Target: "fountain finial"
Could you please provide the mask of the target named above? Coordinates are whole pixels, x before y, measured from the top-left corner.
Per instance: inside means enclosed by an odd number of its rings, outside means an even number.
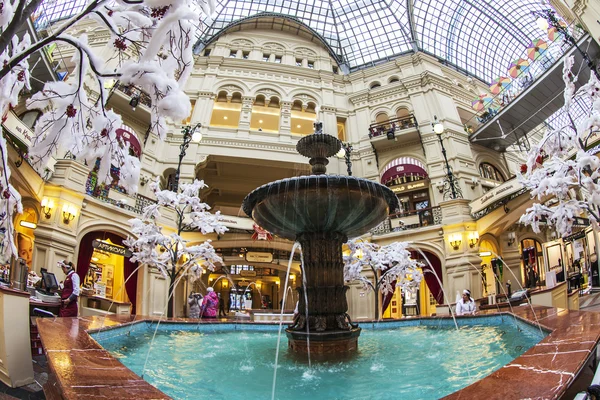
[[[297,151],[302,155],[310,158],[309,162],[312,167],[312,173],[316,175],[326,174],[326,167],[328,163],[328,158],[332,157],[341,149],[342,143],[340,140],[333,136],[323,132],[323,124],[320,120],[313,123],[314,129],[314,133],[311,135],[307,135],[299,140],[296,146]]]

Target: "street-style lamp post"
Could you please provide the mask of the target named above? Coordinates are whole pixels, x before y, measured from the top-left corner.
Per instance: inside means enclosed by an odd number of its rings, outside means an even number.
[[[442,136],[444,130],[444,126],[439,120],[438,122],[437,116],[434,116],[434,122],[432,123],[433,129],[439,140],[441,146],[442,152],[444,159],[447,172],[446,176],[444,180],[444,199],[448,198],[453,199],[463,198],[462,192],[453,174],[451,166],[449,164],[447,157],[447,153],[443,143]]]
[[[344,158],[346,163],[347,167],[348,176],[352,176],[352,170],[351,153],[353,149],[352,145],[349,143],[343,143],[342,142],[340,151],[335,155],[339,158]]]
[[[178,164],[177,169],[175,173],[175,178],[172,190],[173,192],[177,192],[179,183],[180,173],[182,161],[191,142],[198,142],[202,139],[202,135],[200,131],[201,124],[199,123],[192,127],[191,125],[184,126],[182,131],[183,135],[183,142],[180,146],[180,151]]]
[[[533,15],[539,17],[536,21],[538,27],[544,31],[547,31],[550,25],[563,35],[566,40],[576,48],[590,69],[600,81],[600,74],[595,63],[586,52],[579,47],[574,37],[569,32],[566,26],[560,23],[554,11],[550,9],[546,9],[541,11],[532,11]]]

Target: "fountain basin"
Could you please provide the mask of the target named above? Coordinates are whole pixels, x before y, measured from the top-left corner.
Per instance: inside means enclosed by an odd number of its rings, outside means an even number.
[[[308,335],[306,332],[289,329],[286,329],[286,335],[288,339],[288,347],[291,352],[301,354],[307,354],[309,350],[309,342],[310,344],[310,354],[313,359],[334,359],[338,355],[345,357],[356,352],[358,348],[358,338],[361,331],[361,327],[354,327],[349,330],[343,330],[323,332],[312,332]],[[306,340],[310,336],[310,341]]]
[[[280,237],[295,241],[298,234],[312,232],[336,232],[351,238],[362,235],[382,222],[389,214],[389,210],[395,210],[398,206],[398,201],[394,193],[388,188],[374,181],[350,176],[326,175],[311,175],[285,179],[269,183],[256,189],[246,196],[242,205],[244,212],[253,219],[263,228]]]

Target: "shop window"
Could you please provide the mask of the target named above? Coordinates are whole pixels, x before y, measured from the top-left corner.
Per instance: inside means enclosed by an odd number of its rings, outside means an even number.
[[[237,92],[232,95],[229,99],[226,92],[222,91],[218,95],[214,105],[210,123],[210,126],[232,127],[234,128],[238,126],[242,107],[241,93]]]
[[[279,130],[280,107],[278,98],[274,96],[267,100],[264,95],[258,95],[256,98],[252,108],[252,112],[250,126],[252,130],[271,132],[278,132]]]
[[[230,53],[229,58],[236,58],[237,55],[237,51],[235,50],[231,50]]]
[[[491,164],[487,163],[481,163],[479,167],[479,170],[480,176],[486,179],[495,180],[495,181],[504,182],[505,180],[504,176],[502,174],[496,167]]]
[[[541,243],[533,239],[526,239],[520,242],[521,264],[521,271],[523,279],[523,287],[528,288],[534,288],[545,283],[545,266],[543,252]]]
[[[293,104],[291,112],[291,133],[293,134],[306,135],[314,132],[314,128],[313,124],[316,120],[317,117],[316,112],[316,104],[310,101],[304,108],[300,101],[296,100]]]
[[[87,273],[82,279],[83,288],[89,291],[93,291],[94,295],[113,300],[117,302],[130,302],[124,287],[124,257],[104,250],[95,249],[92,255]],[[110,241],[110,239],[105,239],[100,241],[114,247],[121,247]]]

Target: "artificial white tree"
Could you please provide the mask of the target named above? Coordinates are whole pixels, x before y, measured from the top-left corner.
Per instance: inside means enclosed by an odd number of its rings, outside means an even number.
[[[521,166],[519,179],[523,184],[539,202],[532,205],[520,219],[521,223],[531,226],[534,232],[540,233],[540,224],[546,224],[554,228],[561,237],[569,236],[573,231],[573,225],[578,217],[587,219],[598,230],[598,212],[600,205],[600,160],[596,155],[600,150],[597,146],[590,146],[600,140],[600,83],[592,72],[588,83],[575,91],[576,76],[572,72],[574,60],[572,56],[564,62],[563,79],[565,83],[564,100],[564,111],[568,117],[568,121],[562,125],[546,131],[539,143],[531,148],[528,154],[526,163]],[[584,104],[590,105],[585,114],[577,119],[571,116],[571,108],[574,101],[581,97]],[[551,200],[556,204],[548,205],[547,200]]]
[[[408,249],[408,242],[394,242],[388,245],[380,246],[376,244],[359,240],[352,240],[346,243],[350,251],[348,255],[344,255],[344,278],[345,282],[360,281],[366,290],[373,289],[375,296],[375,318],[379,319],[379,301],[378,297],[379,291],[385,296],[394,292],[397,285],[404,290],[413,290],[418,288],[423,277],[422,268],[423,264],[411,258],[411,253]],[[364,269],[369,269],[373,275],[373,280],[363,274]]]
[[[116,80],[122,84],[133,85],[147,93],[151,100],[151,130],[163,140],[167,130],[167,119],[181,121],[190,115],[192,105],[182,89],[193,68],[194,61],[192,49],[195,36],[195,26],[200,20],[201,14],[209,15],[214,12],[215,0],[90,0],[81,11],[56,28],[46,37],[32,44],[29,34],[20,38],[14,34],[30,17],[42,0],[0,0],[0,112],[4,115],[17,104],[22,88],[29,88],[29,72],[28,57],[52,43],[72,46],[75,50],[74,60],[76,67],[67,82],[47,82],[42,91],[33,95],[27,103],[29,108],[39,109],[45,112],[36,124],[33,145],[28,154],[29,162],[43,174],[49,158],[60,152],[69,152],[92,168],[100,160],[98,178],[100,182],[111,182],[110,167],[114,165],[120,168],[120,184],[129,192],[136,192],[140,166],[139,160],[129,154],[125,145],[116,135],[116,129],[122,125],[120,116],[106,107],[108,96],[105,86],[105,79]],[[4,138],[0,136],[0,179],[2,183],[0,201],[0,233],[4,234],[2,244],[4,262],[16,253],[13,221],[15,212],[22,212],[20,197],[9,182],[8,154]],[[88,45],[86,36],[74,37],[67,33],[70,27],[87,18],[91,18],[110,32],[111,38],[107,45],[114,54],[107,60],[99,59]]]
[[[186,275],[190,276],[194,280],[200,278],[203,268],[214,271],[217,264],[222,264],[223,260],[215,251],[209,239],[200,244],[188,246],[188,241],[182,238],[182,233],[186,231],[199,231],[203,234],[216,233],[220,236],[228,230],[221,223],[221,216],[219,211],[213,214],[209,212],[210,208],[207,204],[202,202],[198,196],[201,189],[207,187],[203,181],[196,180],[192,183],[180,185],[178,192],[167,190],[159,190],[159,177],[149,185],[157,198],[157,203],[145,207],[141,218],[130,219],[132,233],[137,237],[129,237],[123,242],[133,254],[131,261],[157,268],[165,278],[169,279],[168,304],[168,317],[173,317],[173,293],[179,278]],[[166,234],[162,232],[163,227],[157,223],[161,207],[173,210],[176,215],[176,232]]]

